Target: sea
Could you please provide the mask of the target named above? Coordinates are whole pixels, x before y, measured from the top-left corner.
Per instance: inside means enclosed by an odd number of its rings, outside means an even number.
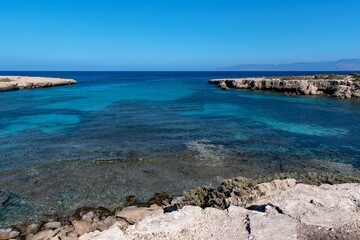
[[[128,195],[136,195],[139,201],[145,201],[157,193],[166,193],[175,196],[200,185],[216,185],[224,179],[239,176],[254,178],[271,175],[277,173],[318,171],[360,176],[360,101],[314,96],[287,96],[281,93],[246,90],[234,90],[224,91],[208,83],[209,79],[222,78],[280,76],[317,74],[321,72],[0,72],[0,75],[13,75],[70,78],[77,80],[77,85],[6,92],[0,92],[0,227],[22,223],[50,216],[60,216],[72,214],[76,209],[84,206],[113,208],[123,205]]]

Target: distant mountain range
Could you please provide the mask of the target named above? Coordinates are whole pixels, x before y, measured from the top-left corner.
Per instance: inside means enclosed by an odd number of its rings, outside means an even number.
[[[360,71],[360,59],[341,59],[336,61],[320,62],[303,62],[287,64],[245,64],[232,66],[218,69],[224,71]]]

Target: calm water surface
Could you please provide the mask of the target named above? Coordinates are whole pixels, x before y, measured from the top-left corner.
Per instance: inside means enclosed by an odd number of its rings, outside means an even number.
[[[121,204],[127,195],[134,194],[144,201],[156,192],[166,192],[172,194],[180,194],[185,190],[204,184],[215,183],[221,179],[237,176],[254,177],[278,172],[297,171],[330,171],[359,176],[360,158],[360,102],[321,97],[288,97],[280,94],[241,90],[223,91],[207,83],[210,78],[239,77],[257,77],[279,75],[301,75],[313,73],[259,72],[0,72],[0,75],[25,75],[73,78],[79,82],[75,85],[44,89],[28,90],[0,93],[0,203],[0,227],[38,218],[45,214],[67,214],[84,205],[93,206],[101,205],[112,208]]]

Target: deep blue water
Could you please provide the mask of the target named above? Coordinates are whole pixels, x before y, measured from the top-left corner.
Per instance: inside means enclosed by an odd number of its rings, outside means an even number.
[[[0,202],[0,225],[7,225],[30,219],[38,218],[44,214],[67,214],[84,205],[114,207],[122,203],[127,195],[135,194],[144,200],[156,192],[179,194],[186,190],[199,185],[214,183],[223,178],[238,176],[254,177],[278,172],[297,171],[330,171],[359,176],[360,158],[360,102],[322,97],[301,96],[291,97],[276,93],[241,90],[223,91],[208,83],[208,79],[231,77],[257,77],[279,75],[308,75],[314,72],[68,72],[0,72],[0,75],[21,75],[72,78],[79,82],[75,85],[52,88],[6,92],[0,93]]]

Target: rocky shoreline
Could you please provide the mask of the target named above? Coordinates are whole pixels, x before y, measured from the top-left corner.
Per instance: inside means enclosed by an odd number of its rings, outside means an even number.
[[[0,92],[18,90],[26,89],[43,88],[58,86],[68,85],[72,84],[76,84],[76,81],[72,79],[52,78],[39,77],[17,76],[0,76]]]
[[[335,175],[327,175],[311,173],[300,179],[288,178],[292,175],[280,176],[278,179],[263,183],[244,178],[238,178],[226,180],[217,189],[207,186],[201,187],[186,193],[182,196],[172,198],[166,195],[157,194],[145,204],[139,204],[134,196],[128,196],[128,206],[115,209],[111,211],[103,207],[95,208],[85,207],[76,211],[74,215],[66,219],[50,218],[46,221],[0,229],[0,240],[16,239],[37,240],[66,240],[143,239],[360,239],[360,179]]]
[[[282,92],[291,95],[320,95],[331,96],[343,99],[360,99],[360,74],[356,73],[348,75],[323,74],[310,76],[296,76],[278,77],[256,78],[244,78],[222,79],[215,79],[209,80],[209,83],[215,84],[224,90],[233,89],[245,89],[260,90]]]

